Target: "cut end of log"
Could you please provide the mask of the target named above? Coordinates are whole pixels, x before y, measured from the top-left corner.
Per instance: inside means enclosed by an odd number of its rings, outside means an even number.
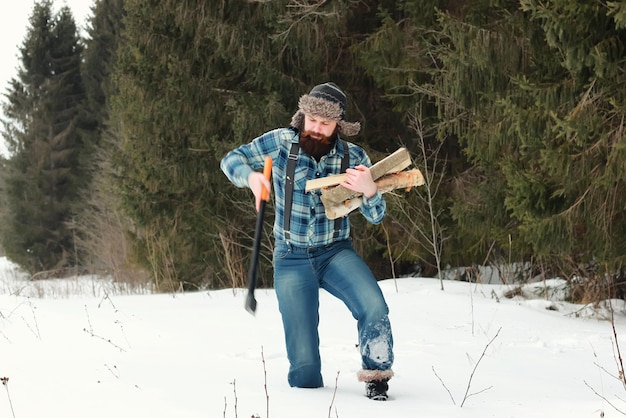
[[[413,187],[423,185],[425,182],[422,174],[420,170],[415,169],[406,171],[388,174],[378,179],[376,183],[381,193],[385,193],[395,189],[405,189],[408,193]],[[356,209],[361,205],[363,200],[360,194],[351,198],[338,201],[333,200],[332,189],[322,192],[321,199],[325,207],[326,216],[330,219],[334,219],[348,215],[352,211]]]

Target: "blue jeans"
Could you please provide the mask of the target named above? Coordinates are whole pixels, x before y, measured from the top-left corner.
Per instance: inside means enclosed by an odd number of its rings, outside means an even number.
[[[375,278],[363,260],[354,250],[350,240],[344,240],[323,247],[309,248],[297,248],[284,243],[277,243],[274,252],[274,285],[283,322],[287,353],[290,366],[288,377],[289,384],[293,387],[317,388],[323,386],[318,332],[319,316],[319,287],[343,301],[357,321],[359,344],[363,370],[390,370],[393,362],[393,341],[391,328],[388,316],[388,307]]]

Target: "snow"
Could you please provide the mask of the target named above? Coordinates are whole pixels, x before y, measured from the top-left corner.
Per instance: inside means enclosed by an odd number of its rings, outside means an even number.
[[[626,412],[626,388],[620,383],[616,344],[608,305],[596,307],[569,304],[557,298],[547,300],[545,289],[557,289],[548,295],[561,295],[563,282],[556,280],[525,287],[513,299],[503,296],[515,286],[446,281],[442,292],[439,280],[427,278],[390,279],[379,282],[391,309],[390,318],[394,331],[396,360],[387,403],[369,400],[364,395],[364,385],[354,377],[360,366],[356,342],[356,324],[346,308],[322,290],[320,334],[325,387],[320,389],[290,389],[286,380],[288,366],[275,294],[271,289],[256,290],[258,305],[255,317],[244,310],[245,290],[233,289],[177,294],[151,294],[147,289],[131,289],[94,276],[32,282],[5,258],[0,258],[0,378],[8,378],[0,389],[0,417],[152,417],[242,417],[278,418],[337,417],[578,417],[623,416]],[[626,305],[616,299],[613,303],[619,346],[626,356]],[[544,288],[543,296],[536,296],[536,288]]]

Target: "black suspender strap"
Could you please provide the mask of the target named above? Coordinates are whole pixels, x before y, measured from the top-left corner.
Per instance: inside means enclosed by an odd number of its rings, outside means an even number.
[[[286,241],[290,241],[290,227],[292,203],[294,186],[295,168],[299,153],[299,143],[292,143],[289,153],[287,163],[285,184],[284,221],[283,227],[284,233],[284,237]],[[342,160],[340,173],[345,172],[349,166],[349,150],[347,142],[341,139],[344,151],[344,157]],[[334,239],[338,238],[343,218],[341,217],[334,220]]]
[[[290,240],[290,223],[293,193],[294,186],[295,168],[299,152],[299,143],[292,143],[289,153],[286,170],[285,191],[284,214],[284,226],[283,224],[285,242]]]
[[[344,157],[342,160],[340,173],[344,173],[349,166],[349,151],[347,142],[342,140],[342,144],[344,149]],[[343,220],[343,217],[337,217],[334,222],[334,232],[333,239],[336,240],[339,236],[340,231]]]

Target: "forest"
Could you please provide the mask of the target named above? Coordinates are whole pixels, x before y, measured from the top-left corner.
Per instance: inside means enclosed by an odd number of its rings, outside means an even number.
[[[82,36],[67,5],[55,12],[52,0],[35,2],[20,52],[20,69],[2,98],[2,135],[11,155],[0,158],[0,244],[7,257],[39,279],[81,273],[108,274],[121,281],[150,281],[161,291],[244,287],[256,215],[250,190],[233,187],[220,170],[219,161],[228,151],[269,130],[288,126],[300,96],[321,82],[334,81],[348,94],[347,120],[362,122],[361,134],[353,140],[366,149],[374,163],[405,146],[427,182],[423,186],[386,193],[388,213],[382,225],[368,225],[358,213],[351,214],[353,243],[379,279],[410,274],[434,277],[447,267],[464,267],[459,280],[478,280],[479,266],[514,266],[505,279],[511,282],[560,277],[570,281],[576,301],[591,301],[607,297],[626,298],[626,139],[623,131],[626,111],[626,1],[534,0],[219,0],[95,0],[86,33]],[[273,208],[268,205],[260,273],[261,286],[272,286],[271,264]]]

